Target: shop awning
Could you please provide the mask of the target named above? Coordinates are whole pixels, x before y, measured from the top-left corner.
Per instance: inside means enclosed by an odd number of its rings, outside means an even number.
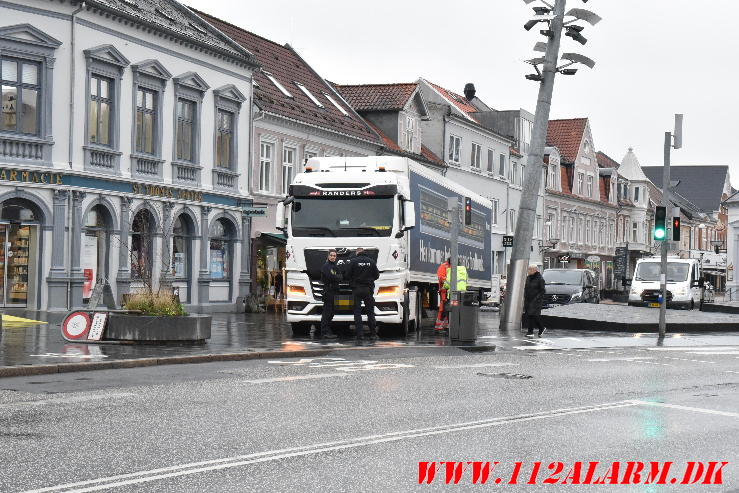
[[[272,233],[264,232],[257,238],[268,244],[279,246],[285,246],[287,239],[284,233]]]

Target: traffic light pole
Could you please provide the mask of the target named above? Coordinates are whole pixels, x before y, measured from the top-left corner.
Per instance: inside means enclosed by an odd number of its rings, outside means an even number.
[[[659,323],[659,337],[664,339],[666,331],[667,282],[667,259],[669,240],[669,236],[665,230],[665,236],[661,246],[661,268],[660,285],[662,296],[662,300],[660,304]],[[670,192],[670,156],[672,144],[672,136],[671,132],[665,132],[664,155],[664,162],[662,186],[662,205],[667,211],[670,206],[669,194]]]
[[[530,149],[528,157],[524,187],[521,196],[508,274],[506,300],[500,322],[500,331],[520,330],[523,307],[523,298],[525,283],[530,256],[540,184],[542,175],[543,158],[552,99],[555,76],[557,72],[557,64],[563,27],[566,0],[556,0],[553,11],[554,17],[550,25],[551,36],[548,41],[542,72],[542,79],[539,89]]]

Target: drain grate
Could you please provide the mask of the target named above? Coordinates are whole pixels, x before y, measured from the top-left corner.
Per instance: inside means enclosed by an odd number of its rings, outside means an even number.
[[[515,373],[490,373],[478,372],[477,375],[482,376],[495,378],[514,379],[530,379],[534,377],[530,375],[519,374]]]

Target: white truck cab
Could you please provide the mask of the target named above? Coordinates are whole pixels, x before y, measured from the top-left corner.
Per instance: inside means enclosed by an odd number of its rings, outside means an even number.
[[[700,294],[699,281],[701,276],[699,260],[694,259],[682,259],[677,257],[669,256],[667,260],[667,271],[666,275],[667,287],[667,306],[688,309],[693,309],[700,301]],[[661,293],[660,289],[661,271],[661,259],[657,257],[638,259],[629,292],[628,305],[633,306],[647,306],[658,303],[658,298]]]

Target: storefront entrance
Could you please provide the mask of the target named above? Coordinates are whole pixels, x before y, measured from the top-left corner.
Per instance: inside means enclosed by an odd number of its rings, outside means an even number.
[[[36,269],[38,264],[37,256],[38,248],[38,225],[7,223],[2,222],[0,226],[0,240],[3,246],[0,250],[0,307],[18,307],[35,306],[36,283],[37,275]]]

